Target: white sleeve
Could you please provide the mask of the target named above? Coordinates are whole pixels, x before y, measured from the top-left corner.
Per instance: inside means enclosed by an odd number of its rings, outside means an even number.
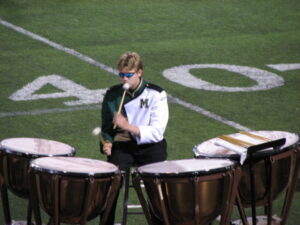
[[[140,131],[140,137],[136,137],[136,140],[138,144],[142,144],[158,142],[162,140],[164,137],[164,132],[165,132],[169,117],[169,112],[167,99],[167,95],[165,91],[163,91],[158,94],[153,103],[153,105],[151,105],[150,113],[150,117],[149,124],[147,125],[142,125],[138,126]]]

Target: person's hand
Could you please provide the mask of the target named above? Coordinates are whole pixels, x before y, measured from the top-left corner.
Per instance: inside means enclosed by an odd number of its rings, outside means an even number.
[[[127,130],[129,125],[129,123],[127,119],[120,113],[116,112],[114,115],[113,122],[116,126],[122,129]]]
[[[107,141],[105,141],[103,145],[103,148],[102,148],[105,155],[110,156],[111,155],[112,147],[112,143]]]
[[[138,127],[133,125],[128,122],[127,118],[126,118],[120,113],[116,112],[114,115],[113,122],[115,125],[122,129],[130,132],[139,137],[140,135],[140,131]]]

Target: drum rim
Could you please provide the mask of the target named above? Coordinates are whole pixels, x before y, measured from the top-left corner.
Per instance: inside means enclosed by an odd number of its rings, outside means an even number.
[[[32,153],[24,152],[20,152],[13,150],[1,147],[0,146],[0,151],[1,151],[8,154],[6,155],[11,155],[24,156],[30,158],[46,157],[59,156],[74,156],[76,152],[76,150],[73,146],[71,149],[71,152],[69,153],[52,154],[42,154]]]
[[[31,168],[29,169],[35,172],[33,173],[44,173],[56,175],[60,175],[68,177],[70,176],[73,177],[98,177],[96,178],[105,177],[109,177],[109,176],[121,174],[121,171],[116,167],[115,171],[103,172],[104,173],[94,172],[89,172],[91,173],[86,172],[82,172],[66,171],[54,169],[44,168],[40,166],[33,164],[33,161],[36,159],[31,159],[29,167]],[[47,158],[46,156],[45,158]]]
[[[87,177],[94,177],[98,178],[103,177],[108,177],[114,175],[120,174],[120,171],[118,170],[110,172],[102,173],[82,173],[84,172],[79,173],[66,171],[61,171],[52,169],[48,169],[35,166],[30,165],[30,167],[34,172],[35,173],[40,173],[56,175],[61,175],[65,177],[81,177],[79,178]]]
[[[300,145],[300,135],[297,133],[290,132],[286,131],[279,131],[275,130],[270,132],[278,132],[289,133],[298,137],[298,140],[294,143],[284,148],[259,151],[253,154],[253,158],[256,159],[260,159],[266,156],[273,156],[293,149],[297,146]],[[209,158],[222,159],[239,160],[241,156],[238,154],[213,154],[201,153],[194,151],[194,157],[197,158]],[[193,149],[197,149],[197,147],[205,142],[207,142],[211,140],[216,139],[216,137],[214,138],[212,138],[200,143],[194,146]],[[258,130],[264,132],[270,131],[268,130]],[[266,153],[270,153],[271,150],[272,152],[272,154],[268,154]],[[249,157],[247,157],[246,160],[247,162]]]
[[[186,178],[199,176],[206,175],[211,175],[229,171],[237,167],[238,166],[237,162],[234,161],[229,159],[216,159],[218,160],[222,160],[229,161],[233,164],[222,167],[216,168],[215,168],[208,170],[189,171],[187,172],[173,173],[153,172],[143,172],[139,171],[139,168],[136,168],[135,173],[139,174],[142,177],[148,177],[167,178]],[[212,158],[208,158],[204,160],[217,160],[213,158]],[[171,161],[173,160],[168,160]]]
[[[13,154],[19,156],[31,157],[35,158],[41,157],[61,156],[71,156],[75,155],[76,151],[76,148],[68,144],[54,140],[41,138],[27,137],[16,137],[14,138],[6,138],[1,140],[0,143],[0,151],[2,151],[8,154]],[[21,152],[17,150],[11,149],[8,147],[2,145],[1,143],[6,140],[10,140],[8,139],[36,139],[46,141],[56,142],[62,144],[66,145],[70,147],[70,151],[68,154],[67,152],[63,153],[52,154],[42,153],[41,154],[39,153]]]
[[[295,143],[282,149],[278,149],[272,150],[274,149],[260,151],[253,153],[253,159],[261,159],[267,156],[275,156],[275,155],[289,151],[293,149],[298,145],[300,144],[300,139]],[[238,154],[215,154],[199,153],[198,151],[197,156],[195,153],[194,156],[196,158],[203,158],[210,159],[208,158],[222,159],[239,160],[241,156]],[[250,156],[247,156],[246,161],[248,161],[249,157]],[[197,144],[195,147],[198,146]],[[269,153],[272,152],[272,154]]]

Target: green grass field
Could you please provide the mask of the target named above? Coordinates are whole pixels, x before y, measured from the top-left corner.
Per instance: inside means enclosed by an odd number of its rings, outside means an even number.
[[[136,51],[141,55],[145,65],[144,79],[162,86],[170,96],[180,100],[183,104],[179,104],[169,99],[170,118],[166,134],[168,145],[168,160],[194,158],[192,147],[210,138],[225,134],[235,133],[242,129],[257,130],[278,130],[296,133],[300,131],[300,2],[296,0],[267,0],[263,1],[213,0],[160,0],[123,0],[84,0],[0,0],[0,139],[15,137],[35,137],[55,140],[72,145],[77,149],[76,156],[105,160],[105,156],[100,154],[98,140],[90,134],[93,128],[100,125],[100,110],[101,104],[99,92],[119,82],[114,73],[119,56],[126,51]],[[214,67],[210,68],[194,68],[190,70],[196,80],[203,80],[223,88],[215,91],[192,87],[171,81],[164,76],[166,70],[175,67],[200,64],[240,66],[239,72],[234,72]],[[26,201],[9,194],[13,220],[22,220],[26,218]],[[295,194],[287,225],[298,225],[300,220],[300,188]],[[58,83],[47,84],[54,76],[49,75],[55,75],[72,83],[87,91],[80,91],[69,94],[57,86]],[[243,91],[245,88],[257,85],[255,80],[241,74],[241,67],[248,68],[247,72],[255,70],[255,75],[265,79],[261,82],[271,82],[267,88],[262,84],[259,90]],[[143,216],[129,216],[128,225],[141,225],[146,223]],[[259,72],[264,72],[282,81],[280,85],[273,87],[274,83]],[[36,90],[38,78],[44,78],[47,82]],[[282,202],[282,197],[274,202],[275,210],[279,209]],[[228,87],[239,87],[242,91],[227,92]],[[4,224],[2,205],[0,205],[0,224]],[[27,84],[33,84],[29,93],[23,90]],[[100,220],[94,219],[87,224],[98,224]],[[271,67],[271,65],[289,65],[289,67]],[[190,81],[187,77],[181,75],[181,80]],[[19,90],[19,98],[12,97]],[[203,109],[210,113],[203,115]],[[95,101],[86,101],[89,97]],[[44,215],[44,224],[48,216]],[[234,218],[238,217],[234,211]],[[117,218],[121,217],[118,211]]]

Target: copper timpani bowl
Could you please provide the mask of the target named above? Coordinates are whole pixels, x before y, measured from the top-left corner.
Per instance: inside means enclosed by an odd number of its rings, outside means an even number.
[[[232,201],[237,187],[237,181],[239,177],[236,173],[237,164],[232,161],[224,159],[187,159],[168,161],[150,164],[137,168],[137,174],[144,184],[148,198],[148,202],[147,206],[154,222],[159,221],[164,224],[188,225],[199,224],[208,224],[214,220],[218,215],[223,214],[224,218],[230,214]]]
[[[103,215],[104,211],[109,209],[108,204],[114,201],[116,192],[112,193],[112,189],[118,190],[121,179],[121,174],[118,168],[114,165],[110,163],[98,160],[78,157],[43,157],[31,161],[30,167],[33,180],[32,185],[35,190],[33,193],[35,201],[34,204],[40,205],[45,212],[56,222],[81,224],[94,218],[99,215]]]
[[[29,198],[29,178],[28,172],[30,160],[40,157],[51,156],[73,156],[75,153],[75,149],[69,145],[57,141],[35,138],[23,138],[13,138],[5,139],[0,142],[0,159],[1,163],[0,168],[0,177],[2,173],[3,182],[8,188],[12,192],[16,195],[23,198]]]
[[[273,140],[285,138],[286,142],[283,146],[276,150],[270,149],[263,150],[254,154],[255,193],[256,206],[264,206],[268,204],[268,199],[274,200],[283,192],[287,189],[293,176],[296,158],[295,150],[299,144],[299,139],[298,135],[292,133],[280,131],[254,131],[250,133],[268,138]],[[216,144],[218,138],[214,138],[198,144],[200,145],[195,146],[193,150],[196,158],[210,158],[229,159],[239,161],[240,156],[233,151]],[[243,206],[246,207],[251,207],[251,190],[249,170],[249,162],[247,159],[242,166],[242,175],[239,187],[239,192]],[[229,135],[236,138],[240,138],[242,134],[237,133]],[[272,182],[271,188],[268,188],[269,177]],[[270,170],[271,172],[271,177],[270,177]]]

